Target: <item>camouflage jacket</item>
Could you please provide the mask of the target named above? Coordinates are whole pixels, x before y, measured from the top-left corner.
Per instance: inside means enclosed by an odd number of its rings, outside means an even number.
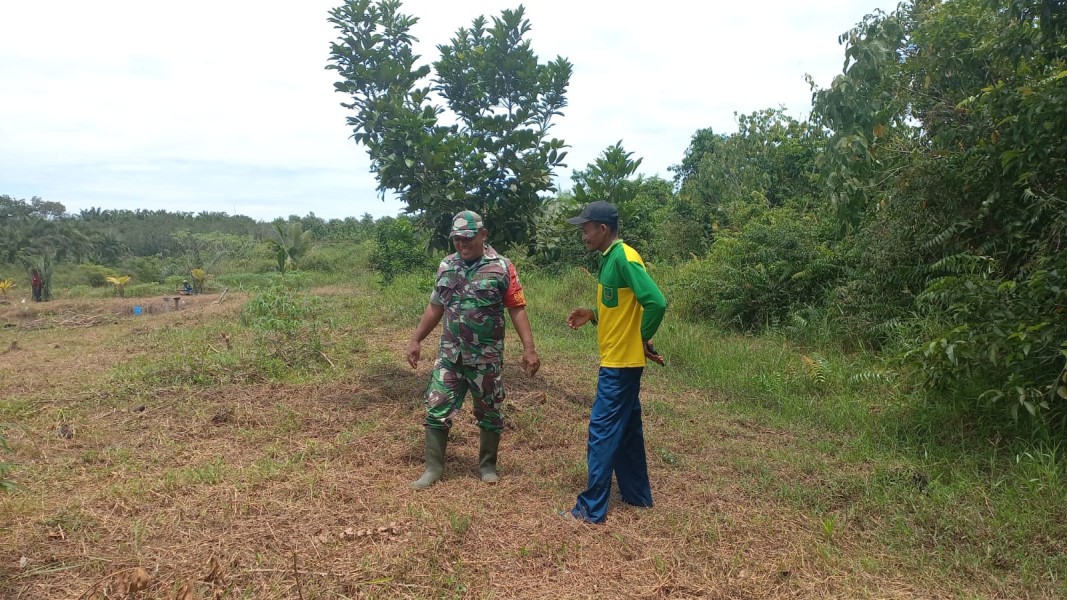
[[[430,303],[444,307],[443,328],[439,349],[440,358],[454,364],[500,364],[503,359],[505,322],[504,309],[526,306],[523,292],[514,264],[487,245],[483,257],[468,267],[458,253],[451,254],[440,263]]]

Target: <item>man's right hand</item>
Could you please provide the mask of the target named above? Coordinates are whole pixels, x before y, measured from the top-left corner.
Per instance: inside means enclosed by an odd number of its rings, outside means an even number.
[[[407,356],[408,363],[413,369],[417,368],[418,363],[421,355],[421,343],[413,340],[408,343]]]
[[[650,360],[662,366],[666,365],[663,357],[655,350],[651,340],[644,341],[644,352],[646,359]]]
[[[573,329],[577,329],[593,319],[594,313],[591,309],[583,308],[579,308],[572,310],[567,319],[567,326]]]

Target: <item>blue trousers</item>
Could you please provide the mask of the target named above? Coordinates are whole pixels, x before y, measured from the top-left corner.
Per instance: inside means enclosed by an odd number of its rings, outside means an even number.
[[[639,396],[640,382],[644,367],[614,368],[600,367],[597,392],[590,420],[588,438],[588,489],[578,496],[576,506],[571,512],[576,518],[595,523],[602,523],[606,518],[613,472],[617,480],[623,501],[636,506],[649,507],[653,506],[647,467]]]

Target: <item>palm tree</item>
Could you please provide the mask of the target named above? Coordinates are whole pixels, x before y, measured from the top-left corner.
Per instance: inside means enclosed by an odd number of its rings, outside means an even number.
[[[54,263],[56,262],[56,249],[47,247],[41,250],[33,249],[20,253],[18,257],[20,261],[31,274],[34,269],[40,274],[42,281],[42,301],[50,301],[52,298],[52,279]]]
[[[308,253],[314,246],[314,240],[311,230],[305,231],[300,222],[289,222],[287,228],[283,222],[274,222],[270,238],[266,241],[271,247],[278,262],[279,270],[283,272],[296,268],[298,259]]]

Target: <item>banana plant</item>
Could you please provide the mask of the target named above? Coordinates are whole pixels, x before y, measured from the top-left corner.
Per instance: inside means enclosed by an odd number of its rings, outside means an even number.
[[[198,268],[193,268],[190,273],[193,279],[196,293],[203,293],[205,283],[208,275],[204,269]]]
[[[111,276],[107,277],[107,282],[115,286],[116,292],[119,297],[124,297],[124,286],[131,280],[131,276]]]

